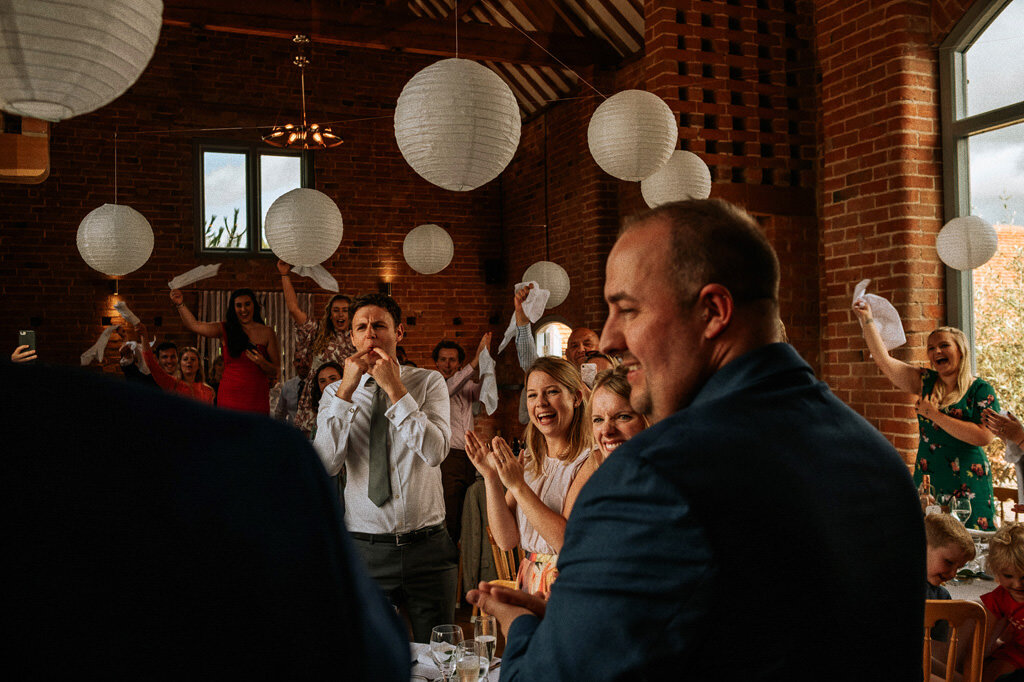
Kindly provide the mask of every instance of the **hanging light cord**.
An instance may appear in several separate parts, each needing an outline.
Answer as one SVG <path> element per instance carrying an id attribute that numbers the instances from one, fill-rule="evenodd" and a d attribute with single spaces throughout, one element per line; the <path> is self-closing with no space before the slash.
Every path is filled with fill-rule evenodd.
<path id="1" fill-rule="evenodd" d="M 564 63 L 542 45 L 532 38 L 529 34 L 524 31 L 514 22 L 509 22 L 512 26 L 531 42 L 538 47 L 549 56 L 557 62 L 564 68 L 576 76 L 582 82 L 588 86 L 603 98 L 607 99 L 607 96 L 595 87 L 595 86 L 585 79 L 576 71 Z"/>

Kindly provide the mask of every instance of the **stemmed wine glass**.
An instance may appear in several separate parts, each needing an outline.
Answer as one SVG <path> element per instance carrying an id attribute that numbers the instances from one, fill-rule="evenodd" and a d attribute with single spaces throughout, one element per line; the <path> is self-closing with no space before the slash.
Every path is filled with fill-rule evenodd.
<path id="1" fill-rule="evenodd" d="M 488 660 L 493 660 L 495 652 L 497 639 L 496 621 L 494 617 L 482 613 L 479 615 L 471 617 L 474 628 L 474 639 L 487 645 Z"/>
<path id="2" fill-rule="evenodd" d="M 965 496 L 954 496 L 950 502 L 950 512 L 959 519 L 962 524 L 966 524 L 972 513 L 972 506 L 969 498 Z"/>
<path id="3" fill-rule="evenodd" d="M 488 675 L 490 659 L 488 655 L 488 644 L 475 639 L 470 639 L 457 644 L 455 656 L 457 669 L 459 677 L 459 682 L 478 682 Z"/>
<path id="4" fill-rule="evenodd" d="M 463 633 L 460 626 L 454 624 L 436 625 L 432 630 L 430 640 L 430 649 L 431 655 L 441 673 L 443 682 L 447 682 L 456 669 L 456 648 L 463 640 Z"/>

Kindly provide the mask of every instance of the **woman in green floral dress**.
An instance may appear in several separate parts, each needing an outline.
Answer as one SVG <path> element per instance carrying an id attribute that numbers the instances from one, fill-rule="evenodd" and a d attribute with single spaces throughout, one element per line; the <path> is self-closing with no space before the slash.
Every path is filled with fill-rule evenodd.
<path id="1" fill-rule="evenodd" d="M 972 513 L 966 524 L 968 528 L 994 530 L 994 503 L 990 464 L 982 448 L 993 440 L 994 436 L 981 422 L 984 408 L 1000 409 L 993 388 L 986 382 L 970 374 L 971 365 L 966 338 L 961 330 L 951 327 L 941 327 L 929 334 L 927 351 L 932 369 L 918 368 L 891 357 L 885 347 L 872 317 L 870 305 L 860 298 L 854 305 L 854 311 L 860 321 L 869 350 L 881 371 L 897 388 L 920 396 L 916 404 L 920 436 L 913 480 L 919 485 L 923 475 L 928 473 L 940 504 L 948 505 L 952 497 L 966 497 L 971 500 Z"/>

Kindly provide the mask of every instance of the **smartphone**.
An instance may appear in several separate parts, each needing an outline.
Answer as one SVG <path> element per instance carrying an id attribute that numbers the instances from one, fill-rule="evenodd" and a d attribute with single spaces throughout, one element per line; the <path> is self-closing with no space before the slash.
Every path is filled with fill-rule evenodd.
<path id="1" fill-rule="evenodd" d="M 20 330 L 18 334 L 18 342 L 17 346 L 28 345 L 30 350 L 35 351 L 36 349 L 36 336 L 34 330 Z"/>
<path id="2" fill-rule="evenodd" d="M 597 371 L 597 367 L 596 363 L 583 363 L 581 366 L 581 375 L 584 382 L 588 387 L 592 386 L 596 377 Z"/>

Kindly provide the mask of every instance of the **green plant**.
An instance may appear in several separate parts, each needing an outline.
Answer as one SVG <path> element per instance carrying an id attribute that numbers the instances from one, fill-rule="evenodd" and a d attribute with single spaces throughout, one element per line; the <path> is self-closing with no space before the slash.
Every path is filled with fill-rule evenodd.
<path id="1" fill-rule="evenodd" d="M 218 228 L 214 227 L 217 217 L 214 213 L 209 222 L 205 229 L 205 248 L 240 248 L 242 238 L 245 234 L 244 228 L 239 226 L 238 221 L 240 209 L 234 208 L 233 223 L 229 224 L 227 217 L 223 217 L 223 226 Z"/>

